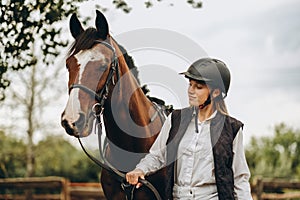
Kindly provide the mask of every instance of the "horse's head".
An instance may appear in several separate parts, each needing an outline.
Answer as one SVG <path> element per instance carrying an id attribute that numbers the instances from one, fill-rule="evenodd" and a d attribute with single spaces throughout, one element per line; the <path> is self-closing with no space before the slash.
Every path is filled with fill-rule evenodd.
<path id="1" fill-rule="evenodd" d="M 112 39 L 109 35 L 109 30 L 107 20 L 101 12 L 97 11 L 96 22 L 96 28 L 89 28 L 84 30 L 76 15 L 74 13 L 70 20 L 70 27 L 71 33 L 75 40 L 74 44 L 70 50 L 70 54 L 66 61 L 66 66 L 68 70 L 69 74 L 68 86 L 69 90 L 69 98 L 66 107 L 61 116 L 61 123 L 68 134 L 79 137 L 86 136 L 92 131 L 93 123 L 95 116 L 100 114 L 102 108 L 107 94 L 110 87 L 112 87 L 118 76 L 118 61 Z"/>

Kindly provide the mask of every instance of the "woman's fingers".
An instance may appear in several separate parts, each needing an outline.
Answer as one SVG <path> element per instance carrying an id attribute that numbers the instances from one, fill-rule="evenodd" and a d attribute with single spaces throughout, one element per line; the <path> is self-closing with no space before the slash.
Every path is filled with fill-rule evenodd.
<path id="1" fill-rule="evenodd" d="M 129 172 L 131 173 L 127 173 L 126 178 L 127 182 L 133 185 L 136 185 L 138 182 L 138 178 L 139 178 L 138 174 L 137 174 L 133 172 Z"/>
<path id="2" fill-rule="evenodd" d="M 140 188 L 142 185 L 142 183 L 137 183 L 136 185 L 136 189 Z"/>
<path id="3" fill-rule="evenodd" d="M 143 171 L 139 169 L 136 169 L 132 171 L 127 173 L 126 176 L 126 178 L 127 182 L 133 185 L 136 185 L 136 188 L 138 188 L 143 184 L 139 183 L 138 184 L 138 179 L 141 178 L 141 179 L 145 179 L 144 177 L 144 173 Z"/>
<path id="4" fill-rule="evenodd" d="M 137 189 L 143 185 L 142 183 L 138 182 L 136 186 Z M 143 172 L 139 177 L 139 178 L 144 180 L 145 179 L 144 174 Z"/>

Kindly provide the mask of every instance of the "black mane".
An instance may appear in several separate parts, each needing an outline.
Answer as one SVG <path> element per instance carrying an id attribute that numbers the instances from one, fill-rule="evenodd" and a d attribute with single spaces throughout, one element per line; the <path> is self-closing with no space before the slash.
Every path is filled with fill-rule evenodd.
<path id="1" fill-rule="evenodd" d="M 77 54 L 79 51 L 88 49 L 92 48 L 95 43 L 95 40 L 99 39 L 99 35 L 97 30 L 94 28 L 89 28 L 87 29 L 77 37 L 75 41 L 72 45 L 69 51 L 69 56 Z"/>
<path id="2" fill-rule="evenodd" d="M 139 73 L 137 68 L 134 63 L 133 58 L 129 55 L 128 54 L 125 48 L 119 44 L 117 43 L 121 51 L 128 66 L 131 72 L 136 79 L 139 85 L 140 85 L 140 81 L 138 76 L 138 72 Z"/>

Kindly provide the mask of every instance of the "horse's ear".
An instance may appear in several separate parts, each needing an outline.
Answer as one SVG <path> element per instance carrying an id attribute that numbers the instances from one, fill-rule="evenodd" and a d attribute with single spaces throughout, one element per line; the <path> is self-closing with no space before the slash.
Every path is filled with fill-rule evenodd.
<path id="1" fill-rule="evenodd" d="M 76 13 L 72 14 L 70 21 L 70 29 L 72 36 L 76 39 L 83 31 L 84 33 L 84 30 L 79 20 L 78 19 L 76 14 L 74 14 Z"/>
<path id="2" fill-rule="evenodd" d="M 109 33 L 109 30 L 108 23 L 105 17 L 100 11 L 96 10 L 96 19 L 95 24 L 100 37 L 100 38 L 105 40 L 107 37 Z"/>

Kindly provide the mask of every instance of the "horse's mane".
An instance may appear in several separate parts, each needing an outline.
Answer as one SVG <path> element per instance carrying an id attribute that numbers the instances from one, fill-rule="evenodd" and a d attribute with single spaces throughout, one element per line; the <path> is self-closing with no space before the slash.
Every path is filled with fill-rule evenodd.
<path id="1" fill-rule="evenodd" d="M 68 53 L 68 56 L 74 55 L 78 53 L 79 51 L 88 49 L 92 48 L 95 43 L 95 40 L 99 39 L 99 35 L 96 29 L 94 28 L 89 28 L 87 29 L 77 37 L 75 41 L 72 45 Z"/>
<path id="2" fill-rule="evenodd" d="M 115 41 L 118 45 L 128 66 L 128 67 L 133 75 L 136 79 L 139 85 L 140 85 L 140 82 L 138 74 L 139 74 L 138 70 L 134 62 L 133 58 L 129 55 L 128 54 L 126 50 L 123 46 L 119 44 Z"/>

